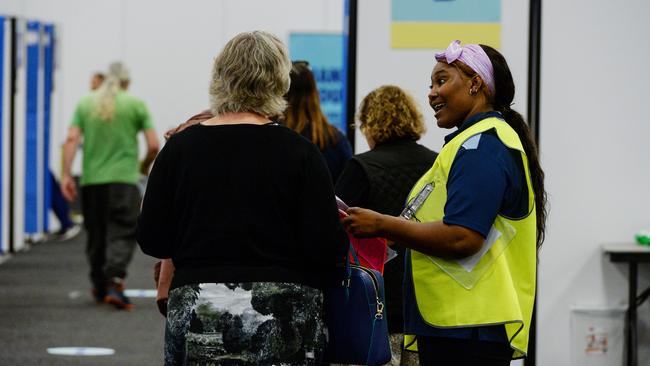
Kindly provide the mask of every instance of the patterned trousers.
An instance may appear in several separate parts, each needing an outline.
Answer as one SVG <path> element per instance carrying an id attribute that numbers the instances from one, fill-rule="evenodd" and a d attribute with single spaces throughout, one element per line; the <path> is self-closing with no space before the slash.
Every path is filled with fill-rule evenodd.
<path id="1" fill-rule="evenodd" d="M 250 283 L 206 283 L 183 286 L 170 290 L 165 335 L 165 365 L 314 365 L 319 364 L 325 340 L 322 312 L 322 291 L 310 287 L 291 283 L 254 282 Z"/>

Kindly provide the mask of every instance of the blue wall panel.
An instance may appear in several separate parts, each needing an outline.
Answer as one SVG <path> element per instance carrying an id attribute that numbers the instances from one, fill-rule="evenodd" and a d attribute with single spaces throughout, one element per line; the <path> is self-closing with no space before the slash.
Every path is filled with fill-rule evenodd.
<path id="1" fill-rule="evenodd" d="M 51 106 L 51 100 L 53 88 L 54 54 L 56 45 L 54 41 L 55 39 L 55 27 L 51 24 L 44 25 L 44 32 L 45 42 L 43 55 L 44 59 L 43 120 L 43 168 L 42 166 L 44 180 L 42 180 L 43 188 L 43 208 L 42 212 L 43 218 L 43 231 L 49 232 L 49 211 L 51 207 L 51 186 L 49 177 L 50 147 Z"/>
<path id="2" fill-rule="evenodd" d="M 5 63 L 10 60 L 5 61 L 5 47 L 9 47 L 4 42 L 5 36 L 4 32 L 5 24 L 5 17 L 0 16 L 0 254 L 8 252 L 8 244 L 3 241 L 5 229 L 3 223 L 3 208 L 6 203 L 3 199 L 3 181 L 2 176 L 4 173 L 3 168 L 3 138 L 4 128 L 3 128 L 5 121 L 3 120 L 4 116 L 4 97 L 5 82 L 10 82 L 4 79 L 4 71 Z"/>
<path id="3" fill-rule="evenodd" d="M 35 234 L 39 232 L 39 211 L 38 196 L 39 186 L 38 161 L 39 130 L 38 125 L 39 115 L 39 85 L 40 43 L 40 31 L 41 25 L 39 22 L 31 21 L 27 23 L 27 31 L 25 35 L 26 43 L 26 113 L 25 182 L 25 232 L 29 234 Z"/>

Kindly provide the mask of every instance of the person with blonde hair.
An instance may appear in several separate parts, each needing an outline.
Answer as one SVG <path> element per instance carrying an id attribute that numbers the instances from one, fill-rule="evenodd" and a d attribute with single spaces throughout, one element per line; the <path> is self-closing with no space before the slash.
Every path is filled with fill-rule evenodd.
<path id="1" fill-rule="evenodd" d="M 171 259 L 175 267 L 166 311 L 165 365 L 210 364 L 262 364 L 317 365 L 326 339 L 322 316 L 322 285 L 331 267 L 343 261 L 347 251 L 347 236 L 340 223 L 333 188 L 326 165 L 317 147 L 292 130 L 273 121 L 286 107 L 284 96 L 289 89 L 291 64 L 286 47 L 276 36 L 260 31 L 238 34 L 226 44 L 215 60 L 209 89 L 212 117 L 173 134 L 159 154 L 152 169 L 138 224 L 138 242 L 144 253 L 162 259 Z"/>
<path id="2" fill-rule="evenodd" d="M 424 120 L 412 97 L 399 87 L 391 85 L 386 85 L 373 90 L 362 100 L 357 117 L 360 123 L 360 128 L 366 139 L 371 150 L 352 157 L 346 165 L 336 185 L 336 194 L 349 205 L 366 208 L 389 215 L 398 215 L 402 210 L 408 194 L 411 188 L 422 174 L 433 164 L 437 154 L 417 142 L 425 131 Z M 388 326 L 391 336 L 392 358 L 391 365 L 406 365 L 417 364 L 417 357 L 402 353 L 403 328 L 402 291 L 402 282 L 404 274 L 404 256 L 405 250 L 399 243 L 391 246 L 397 253 L 398 257 L 385 263 L 384 274 Z"/>
<path id="3" fill-rule="evenodd" d="M 116 62 L 110 65 L 106 78 L 98 90 L 89 94 L 77 104 L 64 146 L 63 171 L 61 188 L 63 196 L 71 202 L 76 199 L 77 189 L 71 173 L 71 167 L 79 145 L 83 138 L 83 157 L 81 181 L 82 209 L 87 237 L 86 253 L 91 267 L 90 276 L 93 287 L 92 292 L 97 302 L 107 302 L 121 309 L 130 309 L 134 306 L 124 294 L 124 279 L 135 248 L 135 230 L 141 197 L 137 185 L 141 173 L 146 174 L 159 149 L 159 142 L 148 111 L 143 101 L 127 92 L 130 78 L 128 71 L 122 63 Z M 137 134 L 143 131 L 148 149 L 143 161 L 139 163 Z"/>

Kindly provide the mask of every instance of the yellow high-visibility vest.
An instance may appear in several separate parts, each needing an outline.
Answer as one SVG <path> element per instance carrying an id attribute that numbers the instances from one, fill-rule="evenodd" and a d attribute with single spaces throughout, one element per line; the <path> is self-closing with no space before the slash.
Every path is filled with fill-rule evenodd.
<path id="1" fill-rule="evenodd" d="M 411 203 L 422 190 L 434 188 L 417 210 L 413 219 L 423 222 L 441 221 L 444 217 L 444 209 L 447 198 L 447 180 L 453 162 L 461 145 L 472 136 L 494 129 L 499 139 L 509 148 L 520 152 L 526 177 L 528 193 L 528 213 L 525 217 L 514 219 L 498 215 L 485 242 L 481 251 L 474 256 L 457 261 L 426 255 L 414 250 L 410 251 L 413 285 L 417 307 L 425 323 L 434 327 L 453 328 L 496 325 L 503 324 L 513 351 L 513 358 L 523 357 L 527 351 L 530 325 L 536 288 L 536 217 L 534 196 L 526 155 L 517 133 L 502 119 L 491 117 L 478 122 L 460 133 L 444 146 L 431 169 L 421 177 L 412 190 L 408 199 Z M 414 336 L 406 335 L 405 343 L 410 351 L 418 349 Z"/>

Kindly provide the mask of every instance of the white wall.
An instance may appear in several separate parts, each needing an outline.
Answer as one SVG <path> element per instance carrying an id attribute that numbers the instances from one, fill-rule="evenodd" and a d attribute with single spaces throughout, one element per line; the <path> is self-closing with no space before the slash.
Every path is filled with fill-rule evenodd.
<path id="1" fill-rule="evenodd" d="M 650 228 L 650 151 L 648 144 L 650 125 L 645 106 L 648 97 L 650 45 L 644 37 L 650 33 L 650 3 L 645 0 L 629 0 L 624 3 L 603 0 L 543 1 L 541 132 L 541 153 L 551 208 L 547 240 L 541 252 L 538 321 L 538 364 L 544 366 L 570 366 L 570 306 L 587 304 L 611 306 L 626 302 L 627 270 L 623 265 L 614 265 L 601 255 L 600 246 L 608 242 L 630 241 L 635 230 Z M 76 101 L 87 91 L 91 72 L 104 68 L 111 60 L 122 59 L 132 68 L 132 92 L 142 97 L 148 104 L 160 132 L 207 106 L 207 87 L 212 59 L 230 36 L 244 30 L 268 29 L 286 40 L 289 31 L 340 31 L 342 27 L 342 0 L 190 0 L 183 2 L 144 0 L 137 1 L 67 0 L 2 0 L 0 13 L 54 21 L 59 29 L 58 73 L 53 118 L 53 150 L 61 143 Z M 359 20 L 357 100 L 379 85 L 391 83 L 404 87 L 418 100 L 430 128 L 422 143 L 439 151 L 446 131 L 438 129 L 427 102 L 429 75 L 433 65 L 433 50 L 390 50 L 389 43 L 390 0 L 359 0 Z M 528 1 L 502 0 L 502 48 L 516 80 L 515 110 L 526 113 Z M 648 348 L 650 329 L 650 305 L 639 308 L 642 364 L 650 364 Z M 650 280 L 648 265 L 640 267 L 641 286 L 648 287 Z M 357 135 L 357 152 L 366 151 L 365 141 Z M 57 166 L 58 151 L 53 151 L 53 168 Z"/>
<path id="2" fill-rule="evenodd" d="M 271 1 L 251 0 L 189 0 L 184 2 L 147 0 L 134 1 L 74 0 L 55 1 L 47 0 L 3 0 L 0 4 L 0 13 L 56 23 L 59 41 L 58 72 L 55 86 L 52 139 L 52 167 L 57 172 L 60 168 L 60 148 L 77 101 L 88 91 L 91 73 L 105 69 L 112 60 L 123 60 L 131 68 L 132 82 L 129 90 L 147 103 L 160 136 L 167 129 L 180 123 L 208 106 L 207 90 L 213 59 L 228 40 L 239 32 L 260 29 L 273 32 L 286 42 L 291 31 L 316 31 L 341 32 L 343 25 L 343 0 L 275 0 Z"/>
<path id="3" fill-rule="evenodd" d="M 433 112 L 428 104 L 428 96 L 431 72 L 435 64 L 434 54 L 437 50 L 390 49 L 390 40 L 391 0 L 359 0 L 357 75 L 357 105 L 366 94 L 383 84 L 395 84 L 405 89 L 416 99 L 425 118 L 428 130 L 420 142 L 429 148 L 439 151 L 444 141 L 443 137 L 453 131 L 437 128 Z M 515 80 L 516 92 L 514 109 L 526 116 L 528 48 L 528 2 L 519 0 L 502 0 L 502 41 L 500 50 L 507 59 Z M 357 130 L 355 145 L 357 153 L 369 150 L 363 135 Z M 522 361 L 515 361 L 512 366 L 521 365 Z"/>
<path id="4" fill-rule="evenodd" d="M 426 135 L 422 138 L 421 143 L 437 151 L 442 147 L 444 136 L 452 131 L 440 129 L 436 126 L 434 114 L 430 108 L 427 97 L 429 90 L 431 72 L 435 64 L 434 59 L 435 50 L 390 49 L 391 0 L 359 0 L 357 79 L 357 102 L 374 89 L 385 84 L 395 84 L 405 89 L 418 101 L 428 128 Z M 515 80 L 517 91 L 513 108 L 526 115 L 528 45 L 528 2 L 519 0 L 502 0 L 502 44 L 501 51 L 507 59 Z M 357 131 L 356 140 L 357 153 L 368 150 L 367 144 L 361 133 Z"/>
<path id="5" fill-rule="evenodd" d="M 569 334 L 570 306 L 590 304 L 611 306 L 627 302 L 627 268 L 622 264 L 613 265 L 601 253 L 601 244 L 633 241 L 633 235 L 637 230 L 650 227 L 650 164 L 650 121 L 647 108 L 648 98 L 650 46 L 646 36 L 650 33 L 650 2 L 643 0 L 630 0 L 623 3 L 604 0 L 576 0 L 568 2 L 543 1 L 541 124 L 541 151 L 551 209 L 548 224 L 548 236 L 541 253 L 539 304 L 539 365 L 570 365 Z M 650 365 L 650 307 L 647 303 L 639 309 L 639 343 L 643 349 L 639 365 Z M 650 285 L 650 269 L 647 264 L 640 266 L 640 289 Z"/>
<path id="6" fill-rule="evenodd" d="M 599 306 L 612 307 L 627 302 L 627 267 L 612 264 L 601 253 L 601 245 L 610 242 L 630 242 L 635 231 L 650 227 L 650 178 L 650 150 L 648 140 L 650 125 L 644 105 L 650 80 L 647 61 L 650 57 L 650 44 L 644 37 L 650 33 L 650 24 L 645 20 L 650 12 L 650 3 L 642 0 L 629 1 L 623 6 L 615 2 L 582 0 L 570 2 L 544 1 L 542 40 L 541 152 L 551 210 L 548 225 L 548 236 L 540 255 L 538 319 L 538 364 L 544 366 L 571 365 L 569 306 Z M 360 0 L 357 99 L 381 84 L 394 83 L 407 89 L 420 103 L 430 132 L 421 141 L 430 148 L 439 149 L 447 131 L 438 129 L 426 100 L 429 73 L 433 66 L 433 50 L 390 50 L 389 43 L 390 0 Z M 502 0 L 502 50 L 512 70 L 517 90 L 514 108 L 526 115 L 528 1 Z M 650 306 L 646 304 L 639 309 L 640 365 L 650 364 L 648 345 L 650 341 Z M 650 284 L 649 266 L 641 265 L 639 292 Z M 367 150 L 365 139 L 357 133 L 357 152 Z"/>
<path id="7" fill-rule="evenodd" d="M 160 133 L 207 106 L 207 87 L 212 60 L 228 39 L 241 31 L 257 29 L 269 30 L 287 41 L 289 31 L 342 31 L 343 0 L 193 0 L 185 2 L 145 0 L 136 1 L 68 0 L 54 2 L 47 0 L 5 0 L 0 6 L 1 13 L 56 22 L 59 39 L 58 69 L 53 116 L 53 169 L 58 170 L 59 149 L 77 100 L 87 92 L 90 76 L 93 72 L 105 69 L 110 61 L 120 59 L 126 62 L 132 73 L 131 91 L 147 102 Z M 390 83 L 405 87 L 419 102 L 430 130 L 421 141 L 428 146 L 439 151 L 446 131 L 438 129 L 427 102 L 429 77 L 433 64 L 433 50 L 392 50 L 389 46 L 390 0 L 359 0 L 359 23 L 357 101 L 377 86 Z M 515 106 L 522 114 L 526 112 L 527 40 L 527 1 L 503 0 L 503 15 L 502 50 L 508 59 L 517 83 Z M 365 139 L 357 133 L 357 152 L 368 150 Z"/>

